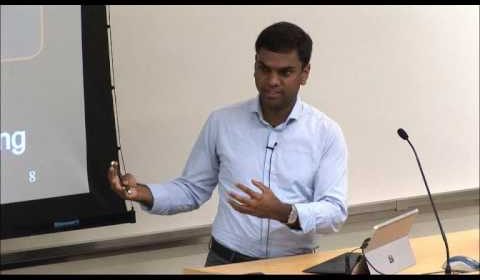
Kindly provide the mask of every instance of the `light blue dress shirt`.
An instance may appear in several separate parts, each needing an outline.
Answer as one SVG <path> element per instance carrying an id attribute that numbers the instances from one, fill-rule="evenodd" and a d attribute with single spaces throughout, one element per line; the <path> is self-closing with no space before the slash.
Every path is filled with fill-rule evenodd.
<path id="1" fill-rule="evenodd" d="M 347 218 L 347 148 L 341 129 L 337 123 L 321 112 L 297 98 L 296 104 L 285 122 L 275 127 L 263 120 L 258 96 L 253 99 L 217 110 L 210 114 L 192 150 L 181 177 L 162 184 L 147 184 L 153 194 L 154 202 L 151 210 L 141 207 L 150 213 L 168 215 L 196 209 L 209 199 L 214 189 L 218 184 L 219 200 L 218 210 L 212 226 L 212 234 L 218 242 L 233 250 L 246 255 L 259 258 L 284 256 L 311 252 L 315 246 L 314 239 L 316 233 L 329 233 L 338 231 Z M 228 192 L 232 191 L 244 196 L 248 196 L 236 187 L 235 183 L 241 183 L 258 192 L 258 188 L 251 183 L 251 179 L 255 179 L 270 187 L 273 192 L 282 202 L 292 204 L 297 208 L 301 230 L 294 230 L 275 220 L 260 218 L 238 212 L 228 204 Z"/>

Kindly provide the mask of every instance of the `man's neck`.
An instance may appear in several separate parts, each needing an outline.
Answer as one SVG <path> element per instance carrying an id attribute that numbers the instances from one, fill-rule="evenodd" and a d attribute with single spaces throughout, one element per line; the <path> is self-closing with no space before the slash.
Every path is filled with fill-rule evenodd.
<path id="1" fill-rule="evenodd" d="M 280 124 L 286 121 L 286 120 L 293 109 L 295 103 L 289 107 L 280 109 L 276 109 L 264 108 L 264 106 L 262 106 L 262 111 L 263 119 L 267 122 L 273 127 L 275 127 Z"/>

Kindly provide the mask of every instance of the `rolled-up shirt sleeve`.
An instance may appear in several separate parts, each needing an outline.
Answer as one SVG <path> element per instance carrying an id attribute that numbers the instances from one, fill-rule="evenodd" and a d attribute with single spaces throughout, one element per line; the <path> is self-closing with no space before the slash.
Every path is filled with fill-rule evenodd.
<path id="1" fill-rule="evenodd" d="M 142 205 L 142 209 L 152 214 L 169 215 L 193 210 L 198 208 L 210 198 L 218 182 L 219 161 L 216 152 L 215 141 L 216 135 L 216 131 L 215 113 L 212 113 L 204 125 L 200 134 L 196 142 L 193 147 L 184 169 L 180 177 L 162 184 L 146 184 L 150 190 L 153 196 L 153 206 L 149 210 L 146 206 Z"/>
<path id="2" fill-rule="evenodd" d="M 325 233 L 338 232 L 346 220 L 348 215 L 347 200 L 347 148 L 343 134 L 339 126 L 335 123 L 330 130 L 331 136 L 327 138 L 326 144 L 319 167 L 315 175 L 314 184 L 314 198 L 313 202 L 295 204 L 298 213 L 301 230 L 305 233 L 313 231 L 317 233 Z"/>

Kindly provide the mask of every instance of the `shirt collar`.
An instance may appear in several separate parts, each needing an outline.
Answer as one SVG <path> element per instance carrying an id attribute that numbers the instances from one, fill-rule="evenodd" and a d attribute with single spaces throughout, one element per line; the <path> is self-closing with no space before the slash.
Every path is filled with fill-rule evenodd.
<path id="1" fill-rule="evenodd" d="M 287 118 L 286 123 L 289 123 L 290 120 L 296 120 L 301 117 L 301 113 L 303 112 L 302 100 L 301 100 L 300 96 L 297 95 L 297 99 L 295 104 L 292 110 Z M 256 113 L 261 120 L 263 120 L 263 117 L 260 102 L 259 95 L 257 95 L 257 97 L 252 100 L 251 101 L 249 105 L 249 111 L 253 113 Z"/>

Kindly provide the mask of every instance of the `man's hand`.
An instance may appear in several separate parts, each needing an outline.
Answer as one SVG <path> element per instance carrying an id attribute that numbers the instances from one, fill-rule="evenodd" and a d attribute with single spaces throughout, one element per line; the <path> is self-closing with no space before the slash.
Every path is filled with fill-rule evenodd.
<path id="1" fill-rule="evenodd" d="M 235 185 L 237 187 L 247 194 L 249 197 L 238 195 L 232 192 L 229 192 L 230 198 L 228 202 L 234 209 L 242 213 L 264 218 L 274 219 L 284 223 L 288 222 L 288 217 L 291 210 L 291 205 L 281 202 L 267 186 L 260 182 L 252 179 L 252 184 L 256 186 L 261 192 L 257 192 L 253 191 L 246 186 L 240 183 Z"/>
<path id="2" fill-rule="evenodd" d="M 141 202 L 151 208 L 153 204 L 153 197 L 148 187 L 142 184 L 138 184 L 134 175 L 129 173 L 121 176 L 117 161 L 112 161 L 111 165 L 109 168 L 107 176 L 112 190 L 124 200 L 129 200 Z"/>

